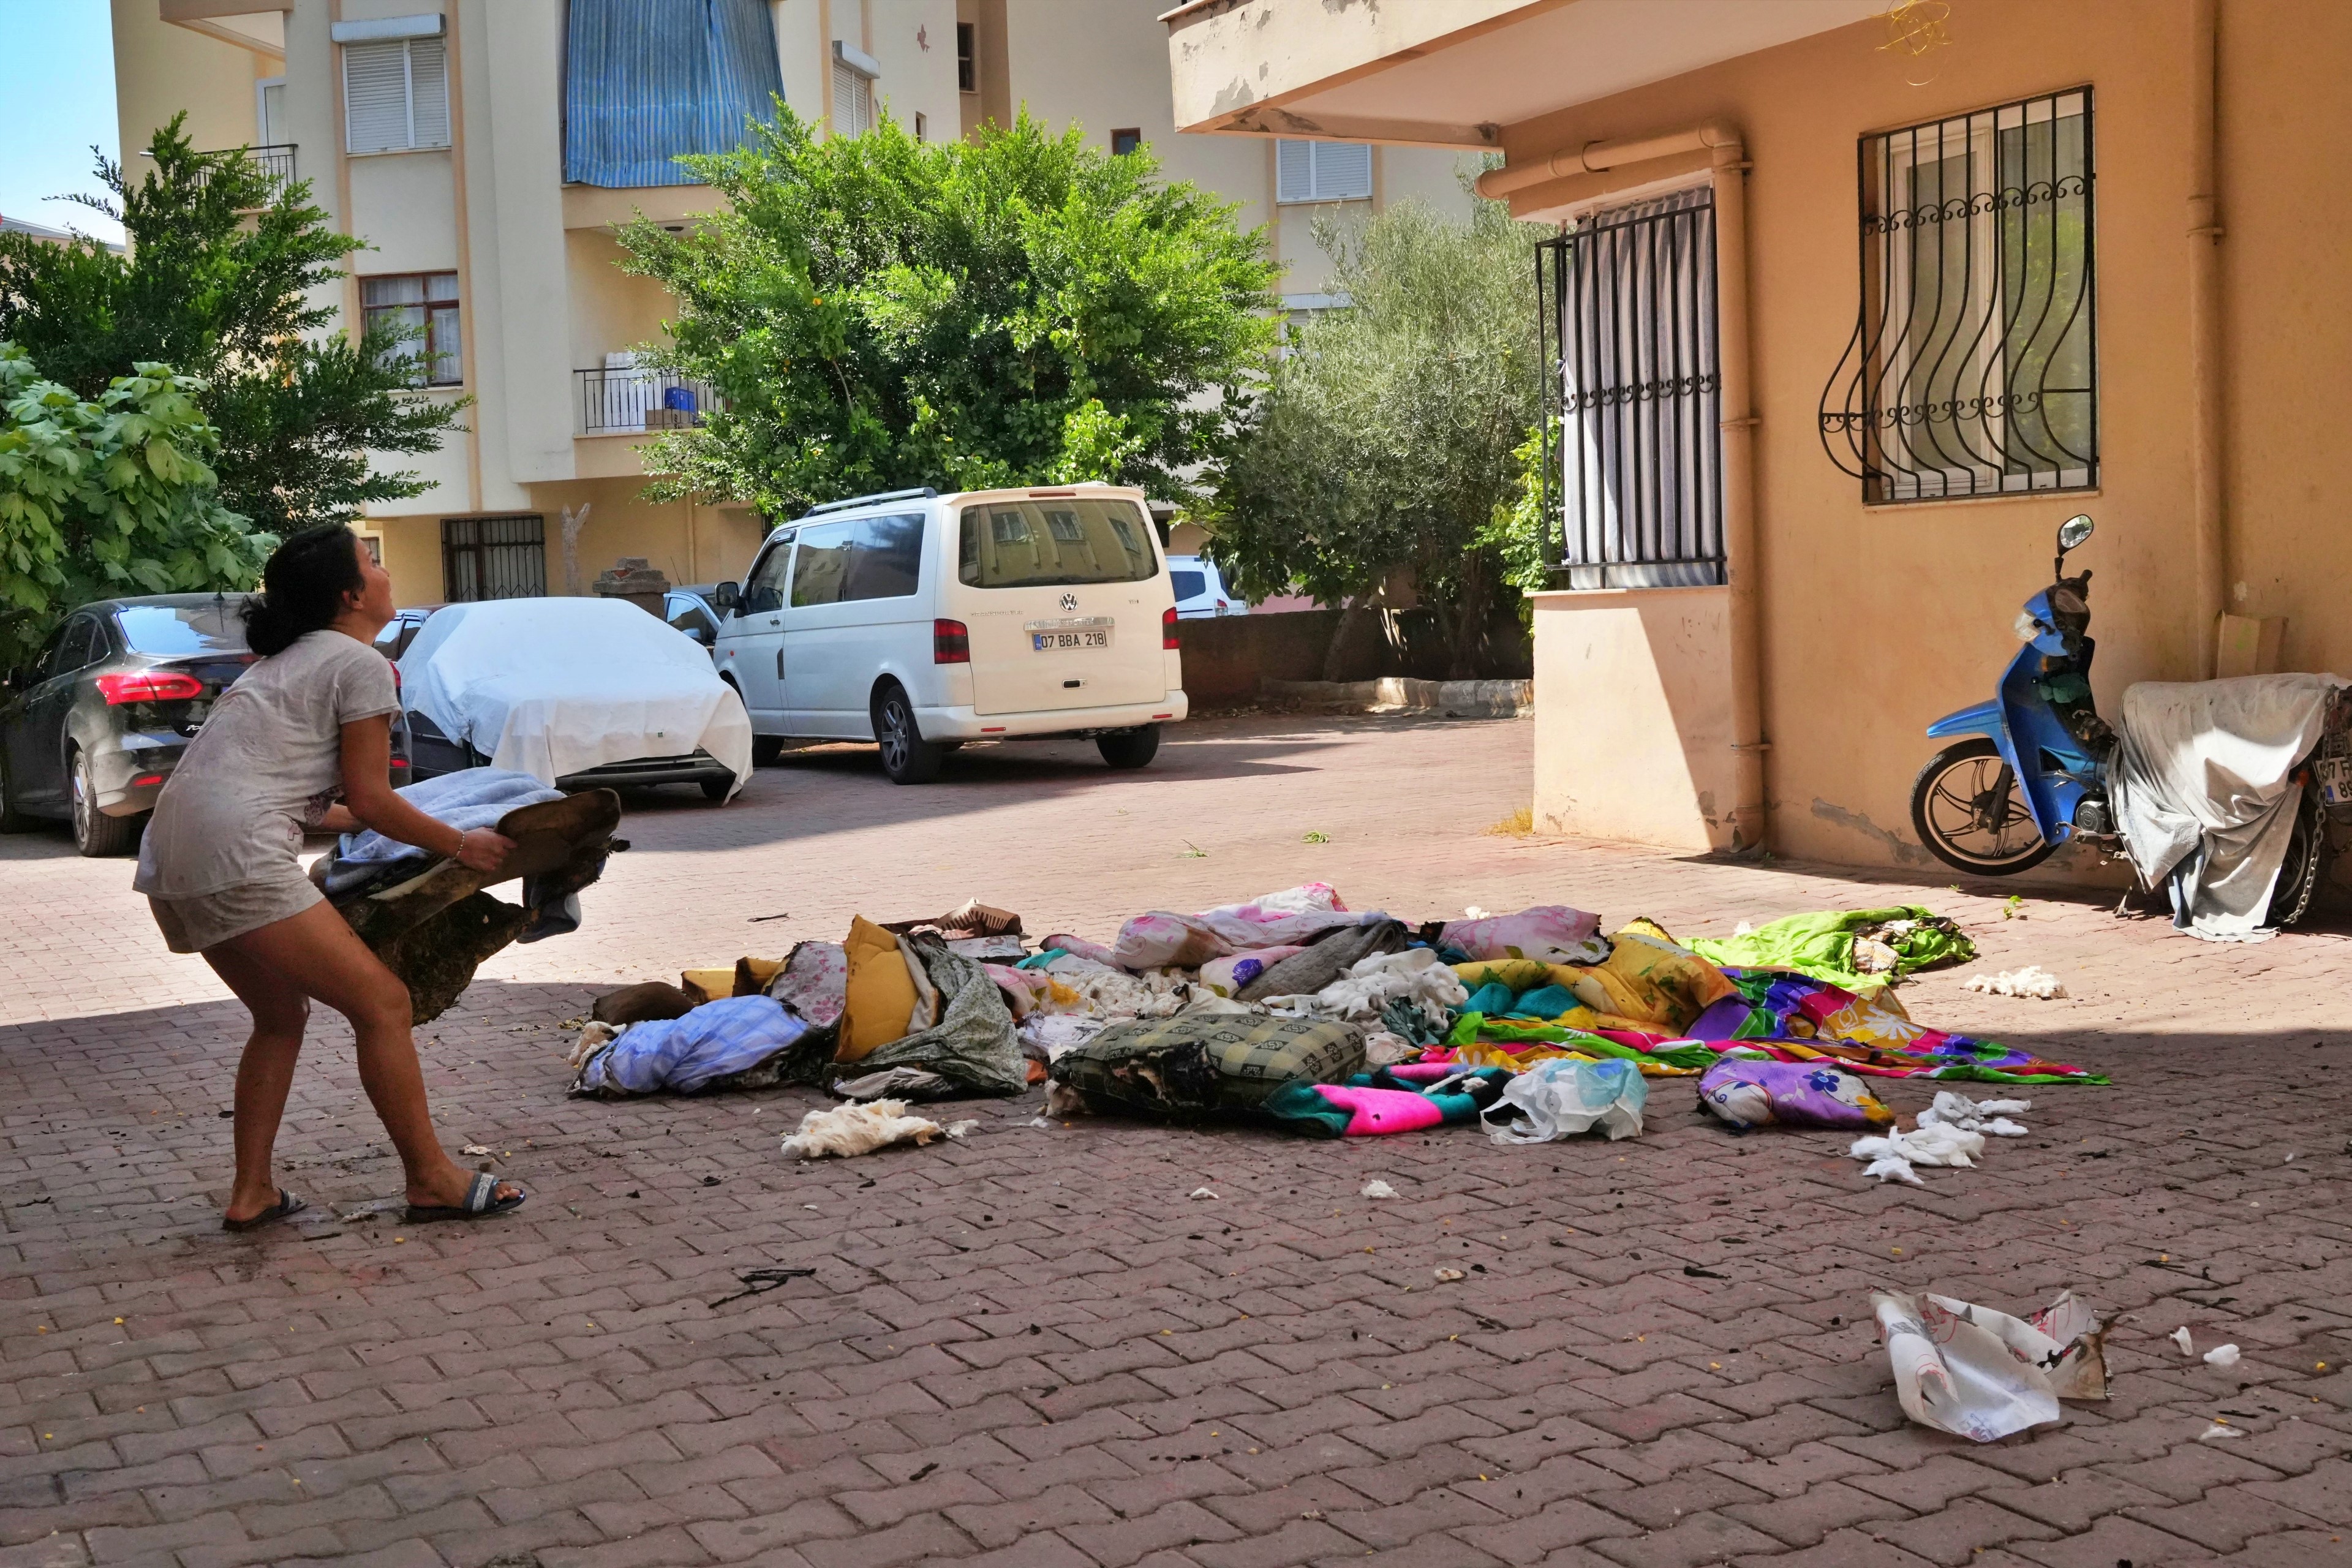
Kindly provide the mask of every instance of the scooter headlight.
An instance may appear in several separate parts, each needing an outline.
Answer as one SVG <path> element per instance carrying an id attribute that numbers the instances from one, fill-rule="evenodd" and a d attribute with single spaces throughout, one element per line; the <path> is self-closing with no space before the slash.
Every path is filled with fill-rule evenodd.
<path id="1" fill-rule="evenodd" d="M 2044 628 L 2030 611 L 2021 610 L 2012 626 L 2016 636 L 2021 643 L 2031 644 L 2043 633 Z"/>

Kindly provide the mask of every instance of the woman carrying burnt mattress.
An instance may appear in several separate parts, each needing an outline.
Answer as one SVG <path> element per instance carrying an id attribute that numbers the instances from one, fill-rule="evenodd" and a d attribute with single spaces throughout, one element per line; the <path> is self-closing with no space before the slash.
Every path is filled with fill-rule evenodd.
<path id="1" fill-rule="evenodd" d="M 355 1031 L 359 1078 L 404 1165 L 409 1222 L 477 1218 L 519 1206 L 522 1191 L 454 1163 L 435 1133 L 411 1033 L 411 996 L 303 873 L 298 858 L 306 828 L 352 832 L 362 826 L 483 871 L 495 871 L 513 844 L 488 828 L 460 833 L 405 803 L 389 784 L 390 717 L 399 708 L 391 668 L 371 642 L 394 614 L 390 578 L 347 528 L 329 524 L 291 535 L 271 557 L 245 613 L 250 646 L 261 657 L 223 693 L 163 790 L 143 839 L 136 880 L 173 952 L 199 953 L 251 1012 L 254 1027 L 238 1065 L 234 1115 L 236 1173 L 223 1223 L 237 1232 L 295 1214 L 306 1205 L 275 1184 L 271 1155 L 313 999 L 343 1015 Z"/>

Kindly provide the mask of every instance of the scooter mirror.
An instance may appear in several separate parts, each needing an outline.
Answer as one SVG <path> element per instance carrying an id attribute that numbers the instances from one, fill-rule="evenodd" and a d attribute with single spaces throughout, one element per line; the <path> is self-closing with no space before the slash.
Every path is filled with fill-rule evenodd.
<path id="1" fill-rule="evenodd" d="M 2092 536 L 2095 525 L 2092 518 L 2085 514 L 2079 514 L 2062 523 L 2057 535 L 2057 543 L 2062 553 L 2078 548 Z"/>

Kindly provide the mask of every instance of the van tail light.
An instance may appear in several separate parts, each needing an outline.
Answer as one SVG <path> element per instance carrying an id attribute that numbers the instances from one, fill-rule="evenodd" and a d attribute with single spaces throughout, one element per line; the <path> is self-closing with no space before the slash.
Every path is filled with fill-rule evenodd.
<path id="1" fill-rule="evenodd" d="M 968 626 L 960 621 L 941 618 L 934 621 L 933 647 L 934 661 L 937 665 L 968 664 L 971 661 Z"/>
<path id="2" fill-rule="evenodd" d="M 121 705 L 142 702 L 187 700 L 204 696 L 204 682 L 188 674 L 167 671 L 148 671 L 132 674 L 102 675 L 96 678 L 96 686 L 107 705 Z"/>
<path id="3" fill-rule="evenodd" d="M 1171 605 L 1162 615 L 1162 647 L 1168 651 L 1181 648 L 1179 636 L 1179 618 L 1177 609 Z"/>

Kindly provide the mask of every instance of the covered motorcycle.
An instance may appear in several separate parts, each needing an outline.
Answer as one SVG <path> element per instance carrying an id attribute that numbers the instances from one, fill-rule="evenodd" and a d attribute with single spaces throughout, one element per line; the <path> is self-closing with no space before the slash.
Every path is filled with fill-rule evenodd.
<path id="1" fill-rule="evenodd" d="M 2248 940 L 2302 919 L 2325 868 L 2328 818 L 2352 819 L 2352 704 L 2338 676 L 2292 673 L 2192 683 L 2139 683 L 2126 689 L 2116 727 L 2097 714 L 2089 679 L 2096 643 L 2087 634 L 2089 570 L 2067 577 L 2064 558 L 2092 536 L 2092 519 L 2077 515 L 2060 528 L 2053 584 L 2027 602 L 2015 625 L 2023 647 L 2003 673 L 1995 698 L 1936 721 L 1930 737 L 1969 736 L 1934 756 L 1915 781 L 1911 817 L 1922 842 L 1949 866 L 1984 875 L 2011 875 L 2034 867 L 2072 837 L 2130 862 L 2144 889 L 2166 888 L 2180 928 L 2218 940 Z"/>

